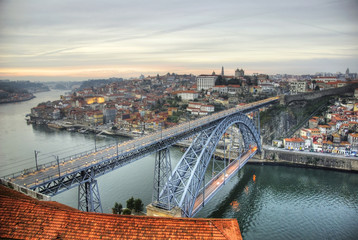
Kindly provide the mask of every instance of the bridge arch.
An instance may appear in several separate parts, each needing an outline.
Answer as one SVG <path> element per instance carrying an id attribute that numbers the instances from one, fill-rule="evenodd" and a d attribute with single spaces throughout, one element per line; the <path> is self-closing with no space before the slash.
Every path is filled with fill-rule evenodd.
<path id="1" fill-rule="evenodd" d="M 186 217 L 191 217 L 195 201 L 204 182 L 205 173 L 219 141 L 231 125 L 237 125 L 242 135 L 246 151 L 250 145 L 256 145 L 259 151 L 261 151 L 261 146 L 260 135 L 255 126 L 253 121 L 245 115 L 241 113 L 237 113 L 225 118 L 218 124 L 208 129 L 201 131 L 186 151 L 168 179 L 160 194 L 157 205 L 162 208 L 169 210 L 175 207 L 179 207 L 182 211 L 182 215 Z"/>

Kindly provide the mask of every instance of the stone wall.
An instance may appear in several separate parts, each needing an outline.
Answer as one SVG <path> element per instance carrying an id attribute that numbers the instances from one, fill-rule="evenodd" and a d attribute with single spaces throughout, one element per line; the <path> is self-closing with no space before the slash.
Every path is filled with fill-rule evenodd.
<path id="1" fill-rule="evenodd" d="M 0 184 L 4 185 L 5 186 L 15 190 L 21 193 L 36 199 L 42 201 L 50 201 L 51 199 L 52 198 L 48 196 L 34 191 L 25 187 L 17 185 L 17 184 L 9 182 L 4 179 L 0 179 Z"/>
<path id="2" fill-rule="evenodd" d="M 270 150 L 272 149 L 264 149 L 260 159 L 257 157 L 248 162 L 260 162 L 262 163 L 267 162 L 281 164 L 286 164 L 299 165 L 309 167 L 316 167 L 334 169 L 338 170 L 353 171 L 358 172 L 358 158 L 352 157 L 347 158 L 342 156 L 310 153 L 305 152 L 289 151 L 278 149 Z"/>
<path id="3" fill-rule="evenodd" d="M 305 93 L 294 95 L 285 95 L 284 98 L 284 102 L 287 104 L 294 101 L 299 101 L 312 100 L 326 96 L 341 94 L 350 93 L 354 92 L 354 89 L 358 87 L 358 83 L 354 83 L 343 87 L 330 89 L 318 91 L 311 92 L 309 93 Z"/>

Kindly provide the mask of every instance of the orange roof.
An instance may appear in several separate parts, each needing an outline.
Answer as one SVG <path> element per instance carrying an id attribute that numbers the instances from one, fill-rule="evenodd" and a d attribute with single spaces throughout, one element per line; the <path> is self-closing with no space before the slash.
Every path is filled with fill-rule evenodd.
<path id="1" fill-rule="evenodd" d="M 184 218 L 171 218 L 106 214 L 83 212 L 55 202 L 39 201 L 31 198 L 4 186 L 0 184 L 0 238 L 11 239 L 182 239 L 242 239 L 237 221 L 233 219 L 206 219 Z"/>
<path id="2" fill-rule="evenodd" d="M 288 142 L 304 142 L 304 140 L 303 139 L 294 137 L 295 138 L 285 138 L 285 141 Z"/>

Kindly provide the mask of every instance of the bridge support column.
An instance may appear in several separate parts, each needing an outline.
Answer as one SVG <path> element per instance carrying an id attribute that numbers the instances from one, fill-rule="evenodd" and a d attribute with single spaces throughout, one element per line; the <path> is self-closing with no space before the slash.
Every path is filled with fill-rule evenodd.
<path id="1" fill-rule="evenodd" d="M 168 180 L 172 172 L 171 165 L 171 161 L 169 148 L 165 148 L 156 152 L 155 163 L 154 175 L 153 188 L 153 192 L 152 201 L 155 206 L 165 208 L 171 209 L 170 202 L 170 198 Z"/>
<path id="2" fill-rule="evenodd" d="M 97 180 L 93 179 L 92 179 L 88 181 L 80 184 L 78 190 L 78 209 L 82 211 L 91 212 L 103 212 L 101 204 L 99 192 L 98 187 Z"/>

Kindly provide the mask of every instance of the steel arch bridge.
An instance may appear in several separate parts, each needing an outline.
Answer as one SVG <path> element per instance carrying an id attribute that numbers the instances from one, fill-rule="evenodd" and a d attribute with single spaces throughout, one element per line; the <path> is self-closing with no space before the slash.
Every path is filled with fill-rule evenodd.
<path id="1" fill-rule="evenodd" d="M 156 153 L 153 192 L 153 204 L 160 208 L 169 209 L 176 207 L 182 208 L 182 216 L 193 216 L 225 183 L 239 169 L 261 148 L 259 131 L 259 109 L 278 102 L 280 97 L 274 97 L 235 107 L 169 128 L 122 143 L 102 147 L 95 150 L 78 154 L 54 161 L 2 177 L 6 181 L 19 186 L 25 191 L 30 190 L 52 196 L 78 186 L 78 209 L 85 211 L 102 211 L 101 203 L 96 178 L 151 154 Z M 221 137 L 229 127 L 234 125 L 238 126 L 243 146 L 239 156 L 226 166 L 201 189 L 199 187 L 205 183 L 203 176 L 215 149 Z M 177 167 L 172 171 L 169 151 L 169 147 L 183 140 L 193 137 L 196 136 Z M 249 114 L 257 118 L 249 119 L 245 114 Z M 213 189 L 213 184 L 219 185 Z M 201 195 L 203 201 L 198 201 Z M 224 181 L 217 179 L 223 177 Z"/>
<path id="2" fill-rule="evenodd" d="M 170 158 L 168 149 L 161 150 L 157 155 L 155 173 L 153 205 L 166 210 L 170 210 L 175 207 L 180 207 L 182 216 L 191 217 L 197 213 L 201 208 L 205 202 L 209 201 L 214 194 L 211 191 L 205 198 L 205 191 L 214 181 L 210 181 L 205 187 L 205 174 L 210 162 L 212 159 L 216 148 L 221 138 L 230 126 L 236 125 L 241 132 L 244 148 L 243 152 L 250 152 L 249 157 L 234 171 L 230 173 L 230 177 L 226 175 L 227 180 L 245 164 L 249 158 L 255 154 L 256 150 L 261 151 L 261 146 L 260 135 L 253 121 L 244 114 L 240 113 L 231 115 L 223 119 L 219 123 L 201 131 L 198 134 L 185 153 L 173 171 L 170 171 Z M 236 159 L 229 165 L 222 170 L 224 171 L 240 159 Z M 221 171 L 212 178 L 217 179 L 222 173 Z M 198 196 L 202 196 L 202 201 L 198 200 Z M 220 185 L 225 184 L 224 180 Z M 171 172 L 170 176 L 167 172 Z"/>

